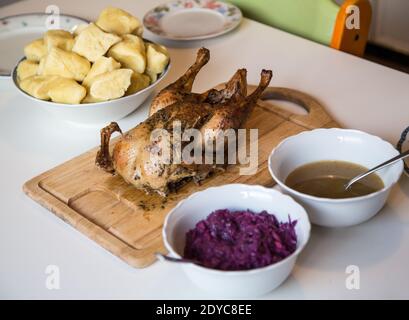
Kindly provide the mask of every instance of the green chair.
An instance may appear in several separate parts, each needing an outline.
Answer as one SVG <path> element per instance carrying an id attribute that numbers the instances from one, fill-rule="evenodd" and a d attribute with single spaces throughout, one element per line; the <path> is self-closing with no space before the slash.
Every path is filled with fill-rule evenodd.
<path id="1" fill-rule="evenodd" d="M 332 47 L 347 52 L 360 56 L 362 56 L 365 48 L 368 37 L 371 18 L 371 7 L 368 0 L 346 0 L 341 7 L 332 0 L 228 0 L 240 8 L 245 16 L 262 23 L 267 24 L 300 36 Z M 347 21 L 350 14 L 355 14 L 357 10 L 349 11 L 353 8 L 359 8 L 360 29 L 349 29 L 347 26 Z"/>

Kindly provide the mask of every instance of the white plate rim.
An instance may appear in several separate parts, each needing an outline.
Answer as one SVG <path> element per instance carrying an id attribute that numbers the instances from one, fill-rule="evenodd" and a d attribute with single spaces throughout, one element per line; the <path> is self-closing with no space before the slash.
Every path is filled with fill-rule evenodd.
<path id="1" fill-rule="evenodd" d="M 153 8 L 146 13 L 143 18 L 143 24 L 145 28 L 157 36 L 164 39 L 174 40 L 181 41 L 187 41 L 207 39 L 216 37 L 222 35 L 231 31 L 240 25 L 243 18 L 240 8 L 230 3 L 225 2 L 216 0 L 215 1 L 197 0 L 208 3 L 210 2 L 219 3 L 229 8 L 231 8 L 237 12 L 237 20 L 233 21 L 230 26 L 219 31 L 207 34 L 195 36 L 189 36 L 183 37 L 173 36 L 164 32 L 158 32 L 158 28 L 153 28 L 151 23 L 147 21 L 150 16 L 155 15 L 155 11 L 159 8 L 167 7 L 175 3 L 180 3 L 193 2 L 197 3 L 197 1 L 191 0 L 173 0 L 157 6 Z M 174 9 L 178 11 L 195 9 L 210 10 L 214 11 L 214 9 L 206 8 L 195 7 L 193 8 L 182 8 Z M 226 19 L 225 15 L 218 12 L 220 14 Z M 158 19 L 159 22 L 162 17 Z"/>

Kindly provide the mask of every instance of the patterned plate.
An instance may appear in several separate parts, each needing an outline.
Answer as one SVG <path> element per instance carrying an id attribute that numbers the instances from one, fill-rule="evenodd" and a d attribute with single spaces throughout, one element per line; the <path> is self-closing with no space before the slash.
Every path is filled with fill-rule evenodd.
<path id="1" fill-rule="evenodd" d="M 209 0 L 177 0 L 157 7 L 148 12 L 144 17 L 143 22 L 146 28 L 153 33 L 163 38 L 175 40 L 194 40 L 214 37 L 229 32 L 238 26 L 242 19 L 242 14 L 239 8 L 233 5 L 219 1 Z"/>
<path id="2" fill-rule="evenodd" d="M 33 40 L 39 38 L 49 29 L 59 29 L 72 30 L 74 26 L 79 24 L 88 23 L 89 21 L 78 17 L 60 14 L 59 16 L 42 13 L 31 13 L 0 18 L 0 43 L 2 44 L 0 47 L 0 78 L 3 77 L 8 78 L 11 71 L 24 54 L 24 46 Z"/>

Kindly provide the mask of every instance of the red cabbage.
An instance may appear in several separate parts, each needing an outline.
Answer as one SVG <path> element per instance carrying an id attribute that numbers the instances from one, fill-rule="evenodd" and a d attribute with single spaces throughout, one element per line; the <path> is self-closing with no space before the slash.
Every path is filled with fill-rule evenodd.
<path id="1" fill-rule="evenodd" d="M 296 250 L 297 240 L 295 229 L 296 221 L 291 221 L 290 216 L 287 222 L 279 222 L 275 216 L 264 211 L 259 213 L 255 213 L 249 210 L 232 212 L 227 209 L 223 209 L 212 212 L 205 220 L 199 221 L 194 228 L 186 233 L 186 242 L 183 257 L 194 260 L 209 268 L 224 270 L 246 270 L 263 267 L 277 262 L 282 260 L 288 256 Z"/>

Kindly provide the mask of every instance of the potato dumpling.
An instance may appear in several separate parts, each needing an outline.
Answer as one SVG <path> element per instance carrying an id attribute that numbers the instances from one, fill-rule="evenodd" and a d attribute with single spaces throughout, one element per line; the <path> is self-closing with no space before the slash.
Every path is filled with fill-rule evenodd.
<path id="1" fill-rule="evenodd" d="M 57 76 L 48 76 L 37 75 L 26 78 L 19 83 L 20 88 L 27 93 L 36 98 L 43 100 L 49 100 L 50 98 L 48 93 L 50 84 L 58 78 Z"/>
<path id="2" fill-rule="evenodd" d="M 52 47 L 56 47 L 67 51 L 71 51 L 73 47 L 74 43 L 74 39 L 73 35 L 69 32 L 64 30 L 48 30 L 44 35 L 44 43 L 47 48 L 48 52 Z"/>
<path id="3" fill-rule="evenodd" d="M 29 60 L 23 60 L 18 64 L 17 71 L 17 76 L 19 81 L 23 80 L 34 75 L 36 75 L 38 70 L 39 66 L 38 62 Z"/>
<path id="4" fill-rule="evenodd" d="M 74 104 L 106 101 L 133 94 L 147 87 L 152 83 L 157 81 L 158 77 L 165 69 L 169 62 L 169 54 L 166 48 L 160 45 L 145 42 L 142 38 L 143 26 L 139 19 L 119 8 L 107 7 L 100 14 L 96 22 L 78 24 L 72 32 L 61 30 L 49 30 L 45 32 L 43 38 L 35 40 L 25 46 L 24 51 L 27 60 L 21 61 L 17 67 L 17 80 L 21 89 L 36 98 L 61 103 Z"/>
<path id="5" fill-rule="evenodd" d="M 146 66 L 146 61 L 145 46 L 144 41 L 140 37 L 133 35 L 124 35 L 122 41 L 116 44 L 109 50 L 107 55 L 111 57 L 120 62 L 123 67 L 131 69 L 139 73 L 144 73 Z"/>
<path id="6" fill-rule="evenodd" d="M 125 93 L 131 83 L 131 78 L 133 71 L 130 69 L 118 69 L 110 72 L 104 73 L 99 75 L 95 77 L 89 90 L 89 95 L 92 96 L 87 98 L 87 100 L 90 101 L 90 97 L 96 101 L 105 101 L 114 99 L 122 97 Z"/>
<path id="7" fill-rule="evenodd" d="M 89 25 L 88 23 L 82 23 L 84 24 L 79 24 L 74 27 L 73 34 L 75 37 L 79 35 L 82 31 L 86 29 Z"/>
<path id="8" fill-rule="evenodd" d="M 98 58 L 92 66 L 89 72 L 85 78 L 82 83 L 84 86 L 89 87 L 92 83 L 93 79 L 98 75 L 104 73 L 118 69 L 121 67 L 121 64 L 111 57 L 107 57 L 101 56 L 103 57 Z"/>
<path id="9" fill-rule="evenodd" d="M 48 94 L 52 101 L 54 102 L 68 104 L 79 104 L 83 99 L 86 95 L 87 91 L 82 85 L 78 84 L 75 80 L 61 77 L 59 77 L 52 81 L 48 87 Z"/>
<path id="10" fill-rule="evenodd" d="M 78 81 L 82 81 L 85 77 L 89 71 L 91 66 L 89 61 L 83 57 L 73 52 L 68 52 L 58 48 L 53 47 L 47 55 L 41 60 L 38 72 L 42 75 L 56 75 L 77 80 Z"/>
<path id="11" fill-rule="evenodd" d="M 143 31 L 143 27 L 138 19 L 127 12 L 118 8 L 108 7 L 102 11 L 97 19 L 96 24 L 103 30 L 107 32 L 117 34 L 117 35 L 134 34 L 141 36 Z"/>
<path id="12" fill-rule="evenodd" d="M 156 73 L 151 72 L 147 70 L 146 69 L 145 74 L 150 78 L 150 82 L 152 83 L 156 82 L 158 78 L 158 74 Z"/>
<path id="13" fill-rule="evenodd" d="M 169 55 L 167 49 L 163 46 L 156 44 L 151 43 L 147 43 L 146 45 L 147 49 L 146 48 L 147 62 L 147 70 L 150 73 L 155 74 L 153 73 L 159 74 L 163 72 L 169 62 Z"/>
<path id="14" fill-rule="evenodd" d="M 94 62 L 100 57 L 104 55 L 112 45 L 121 41 L 121 38 L 116 35 L 104 32 L 98 27 L 95 24 L 91 23 L 76 37 L 72 51 L 77 53 L 82 56 L 88 59 L 89 61 Z"/>
<path id="15" fill-rule="evenodd" d="M 80 102 L 84 104 L 87 103 L 92 103 L 103 102 L 103 100 L 100 100 L 91 96 L 90 94 L 87 94 L 85 98 Z"/>
<path id="16" fill-rule="evenodd" d="M 126 96 L 137 92 L 149 86 L 150 82 L 150 78 L 148 75 L 142 74 L 135 72 L 134 71 L 131 77 L 131 83 L 126 92 Z"/>
<path id="17" fill-rule="evenodd" d="M 38 39 L 33 41 L 24 47 L 24 53 L 27 59 L 29 60 L 36 61 L 40 61 L 42 57 L 44 57 L 47 53 L 47 48 L 44 43 L 43 39 Z"/>

